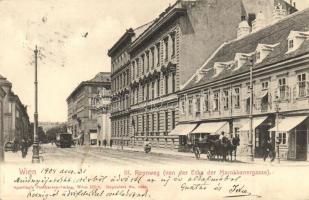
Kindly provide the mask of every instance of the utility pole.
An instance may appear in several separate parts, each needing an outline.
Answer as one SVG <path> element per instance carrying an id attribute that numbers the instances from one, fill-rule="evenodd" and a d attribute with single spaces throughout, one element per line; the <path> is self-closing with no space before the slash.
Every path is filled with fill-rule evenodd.
<path id="1" fill-rule="evenodd" d="M 275 142 L 275 146 L 276 156 L 275 158 L 277 163 L 280 164 L 280 159 L 279 144 L 280 143 L 279 140 L 279 132 L 278 134 L 279 130 L 279 110 L 280 112 L 279 103 L 279 99 L 277 96 L 276 105 L 276 127 Z"/>
<path id="2" fill-rule="evenodd" d="M 34 83 L 35 87 L 35 103 L 34 120 L 34 133 L 33 150 L 32 163 L 40 163 L 39 154 L 39 146 L 38 129 L 38 88 L 37 71 L 37 64 L 38 50 L 36 45 L 34 52 L 35 62 L 35 79 Z"/>
<path id="3" fill-rule="evenodd" d="M 253 144 L 253 68 L 254 62 L 252 58 L 251 57 L 249 66 L 250 68 L 250 104 L 249 121 L 249 145 L 248 143 L 249 151 L 249 161 L 253 162 L 254 161 Z"/>

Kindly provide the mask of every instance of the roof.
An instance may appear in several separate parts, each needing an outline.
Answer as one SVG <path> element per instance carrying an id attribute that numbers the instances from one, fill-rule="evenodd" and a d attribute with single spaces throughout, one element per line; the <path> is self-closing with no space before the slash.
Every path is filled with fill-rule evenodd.
<path id="1" fill-rule="evenodd" d="M 95 77 L 87 81 L 82 81 L 73 91 L 67 98 L 66 100 L 68 101 L 69 99 L 79 91 L 80 91 L 80 89 L 87 85 L 102 85 L 109 86 L 111 85 L 111 81 L 110 77 L 111 73 L 109 72 L 99 72 Z"/>
<path id="2" fill-rule="evenodd" d="M 249 70 L 248 63 L 244 64 L 241 68 L 235 70 L 236 66 L 232 66 L 229 68 L 225 68 L 219 75 L 214 77 L 214 66 L 215 62 L 228 62 L 234 60 L 236 53 L 250 53 L 254 52 L 259 44 L 274 44 L 278 43 L 278 45 L 274 47 L 272 52 L 261 62 L 255 65 L 255 69 L 270 65 L 282 61 L 298 56 L 309 53 L 309 40 L 306 40 L 296 51 L 285 54 L 288 50 L 288 43 L 287 39 L 291 31 L 307 31 L 309 28 L 309 9 L 300 11 L 290 15 L 274 24 L 268 26 L 256 32 L 252 33 L 242 38 L 231 41 L 221 46 L 214 54 L 212 58 L 207 61 L 200 69 L 200 71 L 208 71 L 198 81 L 197 74 L 185 85 L 184 90 L 199 86 L 236 75 L 250 71 Z"/>
<path id="3" fill-rule="evenodd" d="M 108 50 L 108 56 L 112 56 L 121 45 L 122 44 L 127 41 L 130 41 L 131 37 L 135 36 L 133 35 L 135 34 L 133 29 L 131 28 L 129 28 L 120 38 L 111 48 L 111 49 Z"/>
<path id="4" fill-rule="evenodd" d="M 176 14 L 179 12 L 183 13 L 186 11 L 186 7 L 190 6 L 191 5 L 196 2 L 198 1 L 196 0 L 177 0 L 173 5 L 169 5 L 158 17 L 149 23 L 145 24 L 147 26 L 143 27 L 143 29 L 136 37 L 135 35 L 134 41 L 131 46 L 130 49 L 130 51 L 138 47 L 141 42 L 148 37 L 149 37 L 149 34 L 153 33 L 159 27 L 170 19 Z"/>
<path id="5" fill-rule="evenodd" d="M 99 72 L 95 77 L 88 81 L 93 82 L 110 82 L 110 78 L 111 74 L 110 72 Z"/>
<path id="6" fill-rule="evenodd" d="M 3 85 L 7 85 L 11 86 L 13 84 L 11 82 L 6 79 L 8 78 L 6 78 L 0 74 L 0 84 Z"/>
<path id="7" fill-rule="evenodd" d="M 153 20 L 145 24 L 134 29 L 134 32 L 135 34 L 133 38 L 133 41 L 137 39 L 146 29 L 153 24 L 155 20 Z"/>

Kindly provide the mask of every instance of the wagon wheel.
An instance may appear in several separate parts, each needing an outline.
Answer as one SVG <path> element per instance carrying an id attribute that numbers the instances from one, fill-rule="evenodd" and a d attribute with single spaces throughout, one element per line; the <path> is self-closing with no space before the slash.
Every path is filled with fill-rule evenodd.
<path id="1" fill-rule="evenodd" d="M 212 154 L 212 153 L 209 149 L 207 152 L 207 156 L 208 160 L 211 160 L 213 155 Z"/>
<path id="2" fill-rule="evenodd" d="M 197 147 L 194 149 L 194 153 L 197 160 L 201 159 L 200 158 L 200 151 L 199 147 Z"/>

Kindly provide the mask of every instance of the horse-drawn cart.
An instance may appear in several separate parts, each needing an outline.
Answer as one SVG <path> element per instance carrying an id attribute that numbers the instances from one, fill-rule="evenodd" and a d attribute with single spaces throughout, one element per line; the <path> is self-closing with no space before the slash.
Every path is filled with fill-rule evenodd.
<path id="1" fill-rule="evenodd" d="M 228 138 L 224 137 L 223 138 L 222 140 L 219 139 L 221 135 L 217 134 L 207 134 L 205 138 L 199 139 L 197 138 L 193 140 L 192 145 L 192 150 L 195 155 L 196 159 L 200 159 L 200 155 L 202 154 L 206 154 L 208 160 L 219 159 L 226 160 L 227 156 L 231 156 L 230 157 L 232 161 L 233 156 L 234 156 L 236 160 L 236 151 L 237 147 L 239 144 L 239 137 Z"/>
<path id="2" fill-rule="evenodd" d="M 193 145 L 192 143 L 193 153 L 194 153 L 196 158 L 199 159 L 201 154 L 206 154 L 208 159 L 210 160 L 214 158 L 216 154 L 217 155 L 218 155 L 218 151 L 217 146 L 219 145 L 215 144 L 219 141 L 219 135 L 208 135 L 207 137 L 200 140 L 198 139 L 194 140 Z"/>

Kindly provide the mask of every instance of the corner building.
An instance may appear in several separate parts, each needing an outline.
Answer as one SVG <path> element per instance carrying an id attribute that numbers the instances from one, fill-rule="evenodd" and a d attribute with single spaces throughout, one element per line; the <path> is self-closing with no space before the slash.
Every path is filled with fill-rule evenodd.
<path id="1" fill-rule="evenodd" d="M 277 138 L 280 158 L 286 160 L 308 160 L 309 151 L 308 146 L 309 123 L 308 119 L 309 113 L 308 95 L 309 89 L 308 78 L 309 74 L 308 47 L 309 36 L 308 29 L 309 9 L 288 15 L 282 4 L 277 4 L 273 9 L 273 21 L 268 21 L 261 11 L 251 27 L 245 19 L 241 22 L 238 29 L 238 38 L 227 43 L 220 47 L 208 61 L 198 70 L 179 95 L 182 115 L 181 124 L 184 128 L 189 126 L 193 129 L 187 131 L 189 137 L 202 138 L 209 134 L 224 132 L 240 136 L 240 144 L 237 154 L 242 155 L 248 155 L 249 147 L 249 122 L 250 100 L 252 95 L 253 131 L 253 150 L 255 157 L 263 157 L 263 146 L 268 138 L 272 138 L 273 146 Z M 250 89 L 250 64 L 253 68 L 253 93 Z M 264 25 L 257 29 L 253 24 L 259 24 Z M 254 61 L 252 65 L 250 60 Z"/>
<path id="2" fill-rule="evenodd" d="M 112 107 L 118 109 L 124 105 L 120 102 L 128 102 L 125 97 L 129 97 L 129 106 L 125 109 L 124 115 L 116 116 L 114 111 L 112 111 L 112 127 L 114 138 L 123 141 L 128 145 L 142 145 L 145 138 L 149 138 L 153 147 L 176 150 L 180 149 L 179 143 L 183 143 L 178 135 L 168 135 L 179 121 L 179 112 L 177 92 L 181 91 L 184 87 L 186 83 L 196 71 L 212 54 L 223 42 L 236 38 L 236 30 L 241 20 L 242 13 L 252 13 L 252 16 L 257 16 L 258 10 L 273 6 L 274 1 L 261 1 L 265 4 L 257 4 L 250 1 L 235 0 L 227 1 L 223 0 L 211 1 L 202 0 L 196 1 L 186 1 L 178 0 L 176 3 L 169 7 L 163 12 L 153 21 L 139 28 L 132 31 L 132 34 L 128 42 L 122 44 L 127 48 L 119 52 L 126 52 L 127 58 L 129 62 L 124 61 L 123 67 L 119 67 L 118 71 L 114 71 L 114 77 L 121 77 L 112 80 L 112 84 L 116 91 L 116 98 L 112 99 Z M 128 77 L 121 79 L 122 70 L 129 69 Z M 114 45 L 113 50 L 123 40 L 124 36 Z M 114 58 L 112 58 L 112 72 L 115 67 Z M 122 98 L 117 97 L 120 93 Z M 122 82 L 129 80 L 129 82 Z"/>

